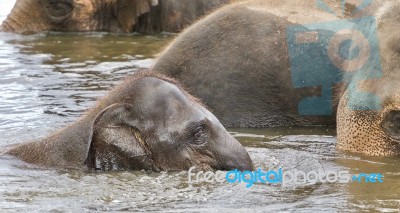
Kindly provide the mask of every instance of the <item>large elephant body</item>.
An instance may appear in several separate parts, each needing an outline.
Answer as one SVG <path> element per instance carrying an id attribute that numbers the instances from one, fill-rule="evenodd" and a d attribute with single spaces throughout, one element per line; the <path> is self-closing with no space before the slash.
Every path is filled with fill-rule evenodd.
<path id="1" fill-rule="evenodd" d="M 148 33 L 171 32 L 178 32 L 201 16 L 218 7 L 229 2 L 229 0 L 187 0 L 183 1 L 179 0 L 17 0 L 15 5 L 11 12 L 3 23 L 2 28 L 3 31 L 20 33 L 32 33 L 46 31 L 82 32 L 89 31 L 105 31 L 117 33 L 129 33 L 133 32 Z"/>
<path id="2" fill-rule="evenodd" d="M 339 20 L 336 16 L 320 10 L 308 11 L 314 7 L 314 1 L 286 1 L 266 0 L 264 1 L 249 1 L 226 6 L 193 25 L 176 38 L 158 59 L 154 67 L 158 71 L 177 78 L 187 87 L 207 104 L 224 124 L 230 127 L 263 127 L 286 126 L 329 125 L 335 125 L 335 113 L 327 116 L 310 116 L 298 114 L 298 104 L 302 99 L 312 96 L 321 96 L 321 88 L 317 85 L 304 88 L 293 87 L 286 32 L 287 27 L 303 22 L 313 22 Z M 323 54 L 323 50 L 319 49 L 317 54 Z M 288 13 L 289 17 L 281 17 Z M 302 16 L 307 13 L 306 17 Z"/>
<path id="3" fill-rule="evenodd" d="M 396 1 L 330 1 L 254 0 L 225 6 L 188 28 L 170 44 L 160 56 L 153 68 L 178 79 L 194 94 L 202 99 L 213 111 L 223 124 L 233 127 L 266 127 L 279 126 L 334 125 L 336 120 L 338 139 L 337 147 L 342 150 L 363 153 L 371 155 L 400 155 L 400 114 L 399 47 L 400 41 L 398 20 L 400 16 L 400 3 Z"/>

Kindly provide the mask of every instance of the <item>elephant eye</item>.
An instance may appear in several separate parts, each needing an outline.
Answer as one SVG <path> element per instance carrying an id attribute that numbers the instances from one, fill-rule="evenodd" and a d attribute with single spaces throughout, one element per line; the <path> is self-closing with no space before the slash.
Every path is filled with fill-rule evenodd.
<path id="1" fill-rule="evenodd" d="M 71 0 L 42 0 L 42 3 L 45 9 L 46 13 L 52 22 L 58 23 L 66 19 L 71 13 L 73 9 L 73 1 Z"/>
<path id="2" fill-rule="evenodd" d="M 384 131 L 387 135 L 393 139 L 398 140 L 400 140 L 400 110 L 393 110 L 388 113 L 385 116 L 381 124 L 381 126 Z"/>
<path id="3" fill-rule="evenodd" d="M 190 140 L 191 143 L 195 145 L 204 145 L 208 140 L 208 134 L 207 130 L 203 124 L 199 125 L 194 128 L 193 135 Z"/>

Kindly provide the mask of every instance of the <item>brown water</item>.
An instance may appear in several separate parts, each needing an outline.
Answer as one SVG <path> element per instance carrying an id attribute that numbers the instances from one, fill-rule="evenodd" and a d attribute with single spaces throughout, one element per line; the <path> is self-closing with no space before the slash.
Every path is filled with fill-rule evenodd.
<path id="1" fill-rule="evenodd" d="M 400 158 L 375 158 L 335 152 L 335 130 L 320 128 L 275 128 L 273 129 L 231 129 L 232 134 L 242 142 L 249 152 L 257 167 L 288 170 L 296 168 L 303 171 L 320 170 L 347 171 L 351 173 L 381 173 L 385 176 L 383 183 L 345 183 L 291 184 L 287 186 L 268 184 L 256 184 L 249 188 L 242 184 L 218 183 L 201 183 L 188 188 L 188 172 L 148 173 L 139 171 L 129 172 L 87 173 L 65 170 L 46 170 L 32 166 L 6 156 L 0 157 L 0 212 L 35 212 L 130 211 L 147 211 L 189 212 L 196 211 L 207 212 L 256 211 L 333 212 L 358 212 L 365 210 L 396 212 L 400 210 Z M 136 35 L 120 36 L 105 34 L 44 34 L 25 36 L 2 33 L 0 40 L 0 146 L 16 143 L 44 136 L 50 132 L 76 119 L 112 86 L 120 82 L 122 78 L 138 69 L 151 66 L 154 56 L 171 38 L 167 36 L 140 36 Z"/>

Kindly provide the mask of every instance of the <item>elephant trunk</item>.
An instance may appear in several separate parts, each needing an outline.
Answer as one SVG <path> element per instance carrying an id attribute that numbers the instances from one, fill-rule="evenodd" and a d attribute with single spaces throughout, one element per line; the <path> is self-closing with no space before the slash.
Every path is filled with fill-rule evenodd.
<path id="1" fill-rule="evenodd" d="M 227 134 L 226 138 L 225 138 L 220 141 L 224 141 L 224 144 L 222 144 L 215 148 L 217 151 L 217 159 L 220 159 L 219 160 L 220 165 L 224 165 L 218 169 L 224 170 L 232 170 L 237 169 L 241 171 L 252 171 L 254 168 L 252 161 L 248 153 L 244 147 L 232 136 Z"/>

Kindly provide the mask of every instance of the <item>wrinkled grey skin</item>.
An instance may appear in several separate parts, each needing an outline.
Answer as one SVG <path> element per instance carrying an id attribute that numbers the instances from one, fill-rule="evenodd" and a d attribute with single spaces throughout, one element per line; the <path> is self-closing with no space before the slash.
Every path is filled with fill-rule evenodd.
<path id="1" fill-rule="evenodd" d="M 286 126 L 335 125 L 335 113 L 330 116 L 303 116 L 298 113 L 298 103 L 304 98 L 314 96 L 321 96 L 321 87 L 294 88 L 291 81 L 291 73 L 285 32 L 287 26 L 295 25 L 295 22 L 284 17 L 280 17 L 267 10 L 277 7 L 277 11 L 282 11 L 279 7 L 286 4 L 293 5 L 293 10 L 302 15 L 300 4 L 307 2 L 306 11 L 315 6 L 315 1 L 290 1 L 263 0 L 257 1 L 244 2 L 225 6 L 188 28 L 178 36 L 160 56 L 154 66 L 155 69 L 167 75 L 178 79 L 186 87 L 209 106 L 224 125 L 230 127 L 263 127 Z"/>
<path id="2" fill-rule="evenodd" d="M 176 38 L 160 56 L 154 68 L 168 75 L 175 77 L 195 95 L 204 101 L 225 126 L 256 127 L 320 125 L 337 125 L 337 150 L 377 156 L 400 156 L 400 83 L 399 79 L 400 43 L 399 21 L 400 17 L 400 2 L 396 0 L 374 0 L 362 10 L 355 10 L 360 3 L 369 1 L 346 0 L 344 16 L 338 16 L 317 8 L 314 0 L 295 1 L 291 0 L 253 0 L 226 6 L 193 25 Z M 354 30 L 334 32 L 336 36 L 363 43 L 356 48 L 372 45 L 377 47 L 361 53 L 363 59 L 372 60 L 379 56 L 382 77 L 376 75 L 378 68 L 373 65 L 356 60 L 352 63 L 341 62 L 339 57 L 330 57 L 326 55 L 329 50 L 315 49 L 312 56 L 325 54 L 325 61 L 339 61 L 334 65 L 343 70 L 340 77 L 343 83 L 336 87 L 332 95 L 334 103 L 332 108 L 335 113 L 331 116 L 321 117 L 301 116 L 297 108 L 299 101 L 306 97 L 321 96 L 321 87 L 295 89 L 292 84 L 286 30 L 288 26 L 306 27 L 311 23 L 339 21 L 356 23 L 365 31 L 369 31 L 377 35 L 377 44 L 361 39 Z M 358 22 L 350 21 L 361 17 L 374 17 L 377 29 L 369 22 Z M 324 0 L 331 8 L 340 10 L 340 0 Z M 367 108 L 376 104 L 376 100 L 380 101 L 378 109 Z M 318 37 L 323 37 L 323 30 L 319 30 Z M 357 65 L 365 68 L 354 69 Z M 316 39 L 311 35 L 308 39 Z M 334 43 L 333 47 L 341 44 Z"/>
<path id="3" fill-rule="evenodd" d="M 18 157 L 27 162 L 49 167 L 62 168 L 73 168 L 91 170 L 151 170 L 155 171 L 186 170 L 193 166 L 203 170 L 229 170 L 234 169 L 249 170 L 253 168 L 251 159 L 243 146 L 228 133 L 215 116 L 194 98 L 176 85 L 174 81 L 163 76 L 146 73 L 139 73 L 127 79 L 124 83 L 113 90 L 85 115 L 81 119 L 69 126 L 39 141 L 24 143 L 11 148 L 7 153 Z"/>
<path id="4" fill-rule="evenodd" d="M 33 33 L 45 31 L 83 32 L 86 31 L 105 31 L 117 33 L 125 33 L 138 32 L 145 33 L 172 32 L 178 32 L 191 23 L 199 17 L 216 8 L 229 2 L 229 0 L 121 0 L 17 0 L 14 7 L 2 26 L 3 31 L 19 33 Z"/>

